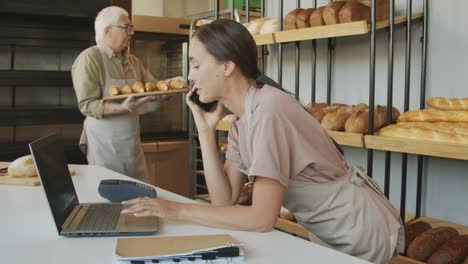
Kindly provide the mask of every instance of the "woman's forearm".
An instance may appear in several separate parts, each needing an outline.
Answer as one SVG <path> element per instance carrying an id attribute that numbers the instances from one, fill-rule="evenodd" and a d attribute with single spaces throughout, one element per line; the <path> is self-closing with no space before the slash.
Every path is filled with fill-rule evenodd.
<path id="1" fill-rule="evenodd" d="M 199 134 L 200 145 L 203 159 L 203 163 L 204 173 L 211 201 L 213 205 L 227 205 L 232 204 L 231 197 L 232 189 L 228 179 L 224 173 L 223 167 L 219 158 L 217 149 L 217 145 L 215 139 L 215 135 L 216 131 L 211 131 L 207 132 L 203 132 Z"/>

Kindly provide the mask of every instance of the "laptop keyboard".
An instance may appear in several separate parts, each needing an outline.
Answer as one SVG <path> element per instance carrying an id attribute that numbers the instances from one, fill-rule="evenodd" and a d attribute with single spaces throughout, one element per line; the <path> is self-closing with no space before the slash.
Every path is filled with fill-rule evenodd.
<path id="1" fill-rule="evenodd" d="M 93 204 L 88 207 L 88 209 L 80 222 L 77 227 L 78 231 L 99 230 L 115 230 L 122 207 L 122 204 Z"/>

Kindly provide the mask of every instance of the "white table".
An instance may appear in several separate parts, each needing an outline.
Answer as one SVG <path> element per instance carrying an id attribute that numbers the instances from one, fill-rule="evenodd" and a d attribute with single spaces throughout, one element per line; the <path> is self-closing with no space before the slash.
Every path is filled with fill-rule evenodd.
<path id="1" fill-rule="evenodd" d="M 58 236 L 54 222 L 44 194 L 41 187 L 19 186 L 8 186 L 2 185 L 0 189 L 0 263 L 70 263 L 112 263 L 117 238 L 69 238 Z M 267 233 L 260 233 L 224 230 L 163 220 L 160 224 L 160 230 L 156 236 L 194 235 L 213 234 L 230 234 L 243 243 L 246 257 L 246 263 L 256 263 L 260 264 L 271 263 L 369 263 L 364 261 L 275 230 Z M 97 187 L 100 180 L 109 178 L 130 179 L 125 176 L 97 166 L 69 165 L 78 174 L 72 177 L 80 202 L 99 202 L 106 201 L 97 193 Z M 159 197 L 170 200 L 186 202 L 195 202 L 189 199 L 161 189 L 157 189 Z"/>

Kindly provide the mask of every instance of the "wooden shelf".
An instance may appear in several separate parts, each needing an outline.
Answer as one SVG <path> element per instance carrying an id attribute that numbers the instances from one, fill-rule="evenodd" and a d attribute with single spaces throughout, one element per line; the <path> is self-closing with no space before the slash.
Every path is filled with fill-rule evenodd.
<path id="1" fill-rule="evenodd" d="M 364 146 L 364 138 L 363 134 L 334 131 L 327 131 L 329 134 L 338 144 L 346 146 L 358 147 L 363 148 Z"/>
<path id="2" fill-rule="evenodd" d="M 266 34 L 253 36 L 257 45 L 261 45 L 292 42 L 299 41 L 318 39 L 340 37 L 366 34 L 370 32 L 371 30 L 370 24 L 367 24 L 366 21 L 357 21 L 355 22 L 347 23 L 307 28 L 277 32 Z M 388 19 L 386 20 L 378 21 L 376 24 L 376 29 L 388 28 L 390 24 Z M 395 19 L 395 25 L 402 24 L 407 21 L 406 16 L 397 16 Z M 415 13 L 412 17 L 413 20 L 421 19 L 424 15 L 421 13 Z"/>
<path id="3" fill-rule="evenodd" d="M 364 136 L 365 148 L 371 149 L 389 151 L 430 156 L 466 160 L 468 160 L 468 144 L 458 144 L 421 140 L 417 140 L 401 138 L 387 137 L 366 135 L 368 136 Z"/>

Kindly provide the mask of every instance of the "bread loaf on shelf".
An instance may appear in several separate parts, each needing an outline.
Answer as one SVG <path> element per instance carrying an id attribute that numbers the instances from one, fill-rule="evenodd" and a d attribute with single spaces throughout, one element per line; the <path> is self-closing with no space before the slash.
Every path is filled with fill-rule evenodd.
<path id="1" fill-rule="evenodd" d="M 416 260 L 423 261 L 427 260 L 439 247 L 449 240 L 458 236 L 459 235 L 458 231 L 451 227 L 438 227 L 426 231 L 420 235 L 414 240 L 411 243 L 408 248 L 408 257 Z"/>
<path id="2" fill-rule="evenodd" d="M 296 8 L 298 9 L 294 9 L 288 13 L 284 19 L 284 30 L 293 30 L 298 28 L 296 24 L 296 18 L 299 13 L 304 10 L 301 8 Z"/>
<path id="3" fill-rule="evenodd" d="M 461 235 L 450 240 L 445 243 L 434 252 L 430 257 L 427 262 L 429 264 L 433 264 L 462 263 L 468 255 L 468 235 Z"/>
<path id="4" fill-rule="evenodd" d="M 398 119 L 399 122 L 422 122 L 420 121 L 427 122 L 439 122 L 443 121 L 450 122 L 468 122 L 468 110 L 441 110 L 432 108 L 428 108 L 428 109 L 409 111 L 401 115 Z"/>
<path id="5" fill-rule="evenodd" d="M 397 126 L 402 127 L 407 127 L 411 128 L 414 127 L 425 128 L 441 132 L 452 134 L 458 134 L 468 136 L 468 123 L 446 122 L 437 122 L 433 123 L 427 122 L 401 122 L 397 124 Z"/>
<path id="6" fill-rule="evenodd" d="M 334 1 L 325 6 L 325 7 L 322 12 L 322 16 L 324 21 L 326 25 L 331 25 L 340 23 L 339 22 L 338 15 L 341 9 L 348 2 L 344 1 Z"/>
<path id="7" fill-rule="evenodd" d="M 247 30 L 253 35 L 261 34 L 260 33 L 260 31 L 263 26 L 265 22 L 269 20 L 269 18 L 259 18 L 249 22 L 249 24 L 247 26 Z"/>
<path id="8" fill-rule="evenodd" d="M 390 0 L 376 0 L 376 19 L 377 21 L 384 20 L 389 18 L 390 6 Z M 357 1 L 371 8 L 372 4 L 372 0 L 359 0 Z M 351 2 L 356 0 L 346 0 L 350 2 Z"/>
<path id="9" fill-rule="evenodd" d="M 322 126 L 326 129 L 330 131 L 344 131 L 344 128 L 346 120 L 352 115 L 353 111 L 353 107 L 351 106 L 340 106 L 337 110 L 327 113 L 323 118 L 321 122 Z"/>
<path id="10" fill-rule="evenodd" d="M 311 14 L 315 11 L 315 8 L 307 8 L 303 10 L 296 16 L 296 24 L 298 29 L 302 28 L 306 28 L 310 27 L 310 18 Z"/>
<path id="11" fill-rule="evenodd" d="M 278 31 L 278 20 L 277 16 L 266 21 L 263 25 L 260 31 L 260 34 L 266 34 L 276 32 Z"/>
<path id="12" fill-rule="evenodd" d="M 367 133 L 368 129 L 369 109 L 363 111 L 362 110 L 352 114 L 348 119 L 345 124 L 345 131 L 353 133 Z M 387 107 L 378 105 L 374 109 L 374 129 L 378 129 L 384 126 L 386 122 L 387 113 Z M 399 115 L 399 111 L 393 107 L 392 110 L 392 121 L 395 121 Z"/>
<path id="13" fill-rule="evenodd" d="M 310 26 L 313 27 L 321 26 L 325 25 L 325 23 L 323 19 L 322 13 L 325 6 L 321 6 L 323 7 L 318 8 L 311 14 L 310 19 Z"/>
<path id="14" fill-rule="evenodd" d="M 432 228 L 431 227 L 428 223 L 427 223 L 423 221 L 418 221 L 408 225 L 405 225 L 405 252 L 407 252 L 408 247 L 414 239 L 424 232 Z"/>
<path id="15" fill-rule="evenodd" d="M 452 98 L 437 97 L 433 98 L 430 98 L 427 102 L 427 104 L 434 108 L 436 108 L 442 110 L 468 110 L 468 98 Z"/>
<path id="16" fill-rule="evenodd" d="M 310 103 L 305 106 L 306 110 L 311 114 L 313 115 L 316 111 L 320 111 L 319 110 L 328 106 L 328 105 L 329 104 L 321 102 L 323 103 Z"/>
<path id="17" fill-rule="evenodd" d="M 346 4 L 340 11 L 338 16 L 339 22 L 340 23 L 346 23 L 358 21 L 366 21 L 366 23 L 370 23 L 371 17 L 371 11 L 370 7 L 367 6 L 362 3 L 353 1 L 351 1 Z"/>
<path id="18" fill-rule="evenodd" d="M 312 114 L 319 122 L 321 122 L 325 115 L 328 113 L 335 111 L 340 107 L 344 105 L 342 104 L 336 104 L 322 108 L 321 109 L 317 111 Z"/>
<path id="19" fill-rule="evenodd" d="M 468 136 L 460 134 L 452 134 L 438 131 L 426 128 L 418 127 L 406 127 L 395 125 L 390 125 L 379 130 L 379 135 L 382 136 L 393 137 L 410 139 L 421 140 L 436 141 L 440 142 L 457 143 L 468 144 Z"/>

